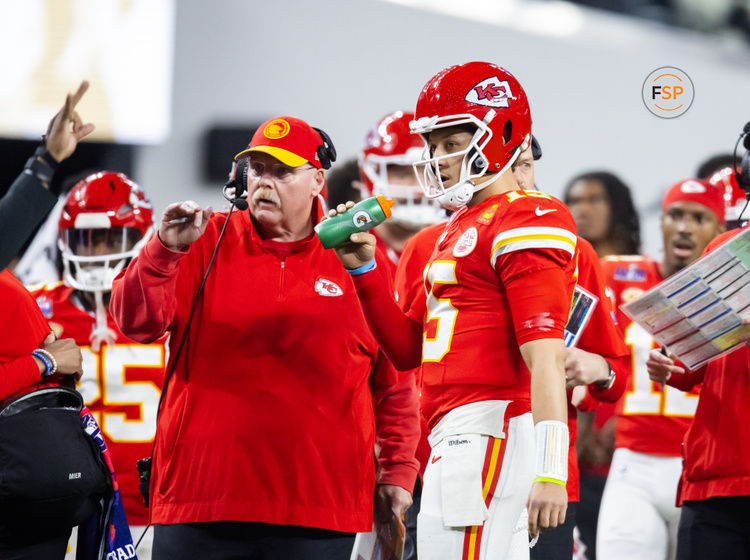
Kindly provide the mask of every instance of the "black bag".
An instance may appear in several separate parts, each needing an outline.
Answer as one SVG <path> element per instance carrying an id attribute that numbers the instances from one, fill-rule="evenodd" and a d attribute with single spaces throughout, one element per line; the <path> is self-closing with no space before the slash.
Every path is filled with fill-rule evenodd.
<path id="1" fill-rule="evenodd" d="M 0 410 L 0 523 L 8 528 L 27 527 L 31 524 L 55 524 L 60 527 L 74 527 L 89 519 L 101 506 L 101 500 L 111 489 L 111 476 L 100 458 L 98 446 L 82 428 L 80 414 L 83 404 L 82 397 L 77 391 L 61 387 L 48 387 L 15 398 L 3 404 Z"/>

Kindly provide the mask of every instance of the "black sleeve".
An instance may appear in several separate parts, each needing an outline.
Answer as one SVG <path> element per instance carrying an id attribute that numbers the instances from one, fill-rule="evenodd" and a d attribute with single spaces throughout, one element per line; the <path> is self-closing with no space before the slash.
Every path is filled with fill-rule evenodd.
<path id="1" fill-rule="evenodd" d="M 43 187 L 41 181 L 36 177 L 26 172 L 22 172 L 13 183 L 7 193 L 0 201 L 0 271 L 2 271 L 16 255 L 35 229 L 46 217 L 57 202 L 57 197 L 51 192 Z"/>

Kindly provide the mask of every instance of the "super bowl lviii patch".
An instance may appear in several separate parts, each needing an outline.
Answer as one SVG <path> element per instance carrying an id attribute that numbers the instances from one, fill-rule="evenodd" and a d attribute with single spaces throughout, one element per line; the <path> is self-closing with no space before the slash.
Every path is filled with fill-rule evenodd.
<path id="1" fill-rule="evenodd" d="M 474 249 L 476 247 L 478 234 L 476 227 L 471 227 L 463 233 L 456 243 L 453 250 L 453 256 L 458 257 L 462 257 L 471 253 Z"/>

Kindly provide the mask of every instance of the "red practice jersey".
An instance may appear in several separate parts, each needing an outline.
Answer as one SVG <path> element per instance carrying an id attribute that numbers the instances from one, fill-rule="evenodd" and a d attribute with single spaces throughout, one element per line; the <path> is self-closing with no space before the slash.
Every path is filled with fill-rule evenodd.
<path id="1" fill-rule="evenodd" d="M 662 387 L 649 379 L 646 364 L 650 350 L 658 346 L 648 333 L 621 311 L 620 306 L 639 296 L 644 292 L 664 280 L 659 270 L 659 263 L 642 256 L 609 256 L 602 259 L 602 266 L 616 306 L 618 323 L 626 343 L 631 350 L 632 368 L 624 396 L 618 407 L 618 415 L 616 431 L 616 447 L 629 449 L 637 452 L 665 456 L 680 456 L 682 440 L 692 421 L 698 401 L 698 390 L 694 389 L 687 393 L 670 386 Z"/>
<path id="2" fill-rule="evenodd" d="M 537 192 L 513 191 L 491 197 L 471 207 L 465 207 L 455 213 L 438 239 L 425 274 L 426 290 L 421 292 L 408 312 L 409 317 L 424 324 L 422 351 L 422 410 L 430 425 L 434 426 L 446 412 L 464 404 L 495 399 L 518 401 L 530 405 L 530 374 L 521 356 L 519 346 L 532 340 L 563 337 L 563 328 L 567 320 L 574 283 L 576 236 L 574 223 L 566 207 L 551 196 Z"/>
<path id="3" fill-rule="evenodd" d="M 83 310 L 76 302 L 76 296 L 71 288 L 60 282 L 32 290 L 32 294 L 43 314 L 58 337 L 74 339 L 81 348 L 83 359 L 83 375 L 77 386 L 85 402 L 96 418 L 112 456 L 128 521 L 132 525 L 147 525 L 148 513 L 139 491 L 139 479 L 135 461 L 150 456 L 156 427 L 156 416 L 165 363 L 164 338 L 149 344 L 137 343 L 122 334 L 108 313 L 107 322 L 116 335 L 115 345 L 103 344 L 97 353 L 91 349 L 90 336 L 96 324 L 95 316 Z"/>

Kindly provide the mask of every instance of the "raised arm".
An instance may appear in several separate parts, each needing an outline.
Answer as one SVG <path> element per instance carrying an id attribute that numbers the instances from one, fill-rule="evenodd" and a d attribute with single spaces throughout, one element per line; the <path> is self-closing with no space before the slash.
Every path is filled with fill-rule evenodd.
<path id="1" fill-rule="evenodd" d="M 8 192 L 0 201 L 0 271 L 7 265 L 54 206 L 58 197 L 49 190 L 52 177 L 59 163 L 73 153 L 79 141 L 94 130 L 94 124 L 84 124 L 75 109 L 88 87 L 88 82 L 83 81 L 75 93 L 67 95 L 64 105 L 52 119 L 45 138 L 32 157 L 28 160 L 23 173 L 16 178 Z"/>

